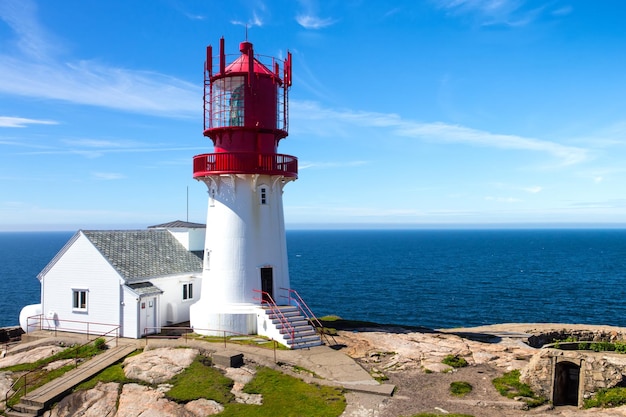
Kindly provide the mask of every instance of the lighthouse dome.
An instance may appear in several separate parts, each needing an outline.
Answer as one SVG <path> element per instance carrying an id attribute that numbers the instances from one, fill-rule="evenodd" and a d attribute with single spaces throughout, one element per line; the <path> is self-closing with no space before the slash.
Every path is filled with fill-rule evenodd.
<path id="1" fill-rule="evenodd" d="M 243 54 L 240 56 L 226 67 L 224 72 L 225 74 L 244 73 L 248 73 L 250 66 L 250 59 L 252 59 L 252 72 L 259 74 L 273 75 L 275 74 L 257 59 L 254 56 L 252 43 L 246 41 L 240 43 L 240 52 Z"/>

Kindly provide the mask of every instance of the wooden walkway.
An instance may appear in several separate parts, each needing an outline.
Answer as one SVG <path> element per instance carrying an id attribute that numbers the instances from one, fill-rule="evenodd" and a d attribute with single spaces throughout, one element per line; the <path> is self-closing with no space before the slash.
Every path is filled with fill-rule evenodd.
<path id="1" fill-rule="evenodd" d="M 29 393 L 22 397 L 20 403 L 13 407 L 13 410 L 6 410 L 6 416 L 11 417 L 30 417 L 39 415 L 51 404 L 65 395 L 82 382 L 90 378 L 123 358 L 137 349 L 137 343 L 121 343 L 116 347 L 109 349 L 105 352 L 96 356 L 61 376 Z"/>

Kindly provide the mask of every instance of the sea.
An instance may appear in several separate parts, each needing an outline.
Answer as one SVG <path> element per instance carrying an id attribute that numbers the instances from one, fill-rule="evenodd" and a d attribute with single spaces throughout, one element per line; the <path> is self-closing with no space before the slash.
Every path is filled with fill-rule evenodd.
<path id="1" fill-rule="evenodd" d="M 515 322 L 603 324 L 626 327 L 626 229 L 545 229 L 433 230 L 413 229 L 409 230 L 287 230 L 287 242 L 291 287 L 297 291 L 317 316 L 334 315 L 346 319 L 369 321 L 384 324 L 445 328 Z M 1 232 L 0 240 L 0 327 L 17 325 L 21 306 L 40 302 L 40 286 L 37 275 L 72 236 L 74 232 Z"/>

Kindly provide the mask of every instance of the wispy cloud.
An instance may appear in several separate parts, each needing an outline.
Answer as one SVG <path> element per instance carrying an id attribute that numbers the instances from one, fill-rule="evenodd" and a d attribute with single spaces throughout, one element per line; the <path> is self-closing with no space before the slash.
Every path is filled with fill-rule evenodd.
<path id="1" fill-rule="evenodd" d="M 55 125 L 59 122 L 48 120 L 42 120 L 16 117 L 0 116 L 0 127 L 19 128 L 28 127 L 26 126 L 34 124 Z"/>
<path id="2" fill-rule="evenodd" d="M 323 119 L 327 127 L 334 123 L 340 126 L 354 125 L 362 127 L 375 128 L 384 128 L 396 135 L 432 142 L 449 143 L 460 143 L 469 145 L 514 150 L 520 150 L 546 153 L 559 159 L 562 165 L 570 165 L 580 163 L 588 159 L 589 151 L 584 148 L 569 146 L 550 141 L 513 135 L 494 133 L 462 126 L 437 122 L 425 123 L 403 119 L 399 115 L 371 112 L 364 112 L 344 110 L 340 111 L 320 107 L 317 103 L 293 101 L 291 106 L 292 112 L 292 120 L 296 119 L 317 121 Z"/>
<path id="3" fill-rule="evenodd" d="M 169 76 L 153 72 L 128 69 L 106 65 L 93 60 L 78 60 L 62 61 L 55 56 L 59 49 L 58 43 L 50 43 L 52 38 L 38 22 L 34 3 L 28 0 L 13 1 L 7 0 L 0 3 L 0 18 L 6 22 L 13 31 L 16 40 L 13 45 L 16 51 L 0 53 L 0 93 L 64 101 L 74 103 L 105 107 L 126 111 L 170 117 L 181 117 L 194 116 L 198 114 L 197 97 L 201 96 L 200 86 Z"/>
<path id="4" fill-rule="evenodd" d="M 231 24 L 240 26 L 244 26 L 248 28 L 258 26 L 256 27 L 261 27 L 265 24 L 263 20 L 256 11 L 253 11 L 253 13 L 251 17 L 246 21 L 237 20 L 233 20 L 232 19 Z"/>
<path id="5" fill-rule="evenodd" d="M 532 194 L 536 194 L 541 192 L 544 189 L 540 186 L 532 186 L 530 187 L 526 187 L 522 188 L 522 190 Z"/>
<path id="6" fill-rule="evenodd" d="M 92 172 L 91 175 L 94 178 L 100 180 L 107 180 L 105 181 L 113 180 L 117 180 L 124 179 L 125 175 L 119 173 L 103 172 Z"/>
<path id="7" fill-rule="evenodd" d="M 473 15 L 478 19 L 481 25 L 489 26 L 491 25 L 520 26 L 524 26 L 534 21 L 540 14 L 545 7 L 540 7 L 531 9 L 525 8 L 525 0 L 435 0 L 437 5 L 451 14 L 458 15 Z"/>
<path id="8" fill-rule="evenodd" d="M 318 2 L 315 0 L 300 0 L 299 3 L 303 11 L 296 15 L 296 22 L 306 29 L 321 29 L 335 24 L 337 20 L 330 17 L 320 17 L 318 12 L 319 6 Z"/>
<path id="9" fill-rule="evenodd" d="M 320 29 L 329 26 L 333 25 L 337 20 L 330 18 L 321 18 L 317 16 L 304 14 L 299 14 L 301 15 L 296 16 L 296 21 L 303 27 L 307 29 Z"/>

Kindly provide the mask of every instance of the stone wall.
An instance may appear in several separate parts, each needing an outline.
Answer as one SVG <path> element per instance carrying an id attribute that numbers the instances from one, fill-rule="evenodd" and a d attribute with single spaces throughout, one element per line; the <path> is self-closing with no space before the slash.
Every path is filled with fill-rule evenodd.
<path id="1" fill-rule="evenodd" d="M 556 370 L 558 364 L 571 364 L 580 367 L 578 397 L 578 406 L 582 406 L 584 399 L 589 398 L 601 388 L 611 388 L 621 384 L 626 378 L 626 355 L 607 352 L 577 351 L 568 351 L 548 348 L 543 349 L 533 356 L 529 363 L 521 372 L 520 381 L 529 385 L 534 392 L 547 398 L 551 401 L 555 401 L 556 381 Z"/>

